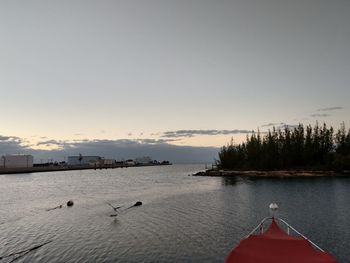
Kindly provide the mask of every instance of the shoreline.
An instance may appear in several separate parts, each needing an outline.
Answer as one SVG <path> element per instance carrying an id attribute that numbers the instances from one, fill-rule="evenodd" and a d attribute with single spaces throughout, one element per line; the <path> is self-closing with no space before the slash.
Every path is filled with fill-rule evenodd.
<path id="1" fill-rule="evenodd" d="M 252 177 L 256 178 L 260 177 L 265 178 L 294 178 L 299 177 L 297 178 L 324 177 L 334 177 L 339 176 L 346 177 L 350 177 L 350 171 L 336 172 L 337 171 L 307 170 L 273 170 L 269 171 L 249 170 L 240 171 L 238 170 L 217 170 L 209 169 L 209 170 L 198 172 L 191 176 L 198 176 L 221 177 L 248 177 L 246 178 Z"/>
<path id="2" fill-rule="evenodd" d="M 70 166 L 72 167 L 66 166 L 51 166 L 39 167 L 17 168 L 0 168 L 0 175 L 7 174 L 25 174 L 30 173 L 49 172 L 62 171 L 83 170 L 98 170 L 107 169 L 126 168 L 135 167 L 156 166 L 160 166 L 171 165 L 171 163 L 167 164 L 141 164 L 129 166 L 123 165 L 124 166 L 117 165 L 113 165 L 95 166 L 97 167 L 91 166 Z"/>

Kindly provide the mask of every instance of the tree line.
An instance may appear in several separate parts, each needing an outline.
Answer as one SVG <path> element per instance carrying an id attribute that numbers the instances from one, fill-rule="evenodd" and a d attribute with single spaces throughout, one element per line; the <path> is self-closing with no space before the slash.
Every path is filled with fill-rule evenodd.
<path id="1" fill-rule="evenodd" d="M 226 169 L 249 170 L 253 169 L 260 170 L 295 169 L 345 170 L 350 169 L 350 128 L 347 132 L 343 122 L 339 130 L 334 131 L 333 127 L 329 127 L 324 123 L 321 127 L 317 123 L 313 128 L 310 124 L 305 127 L 302 123 L 293 128 L 287 126 L 281 129 L 274 128 L 265 133 L 252 131 L 251 135 L 247 135 L 246 141 L 240 144 L 234 144 L 233 139 L 227 146 L 223 146 L 219 152 L 219 159 L 217 163 L 220 168 Z"/>

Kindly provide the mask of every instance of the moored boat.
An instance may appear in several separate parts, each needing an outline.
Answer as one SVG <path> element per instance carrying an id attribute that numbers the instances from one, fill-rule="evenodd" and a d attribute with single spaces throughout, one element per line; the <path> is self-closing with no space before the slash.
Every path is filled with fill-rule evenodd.
<path id="1" fill-rule="evenodd" d="M 264 218 L 256 228 L 240 242 L 238 246 L 232 250 L 226 258 L 225 263 L 291 263 L 339 263 L 333 257 L 322 249 L 291 226 L 284 220 L 274 216 L 265 218 Z M 264 224 L 269 221 L 272 222 L 266 231 L 264 231 Z M 273 211 L 278 208 L 276 204 L 271 204 L 270 207 Z M 283 224 L 286 228 L 286 232 L 278 225 Z"/>

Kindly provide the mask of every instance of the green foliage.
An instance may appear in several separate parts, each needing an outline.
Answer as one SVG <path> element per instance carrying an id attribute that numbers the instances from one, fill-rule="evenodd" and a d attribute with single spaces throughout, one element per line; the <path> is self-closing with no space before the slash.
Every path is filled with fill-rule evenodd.
<path id="1" fill-rule="evenodd" d="M 292 129 L 288 127 L 276 130 L 274 127 L 262 136 L 260 130 L 256 133 L 253 131 L 251 135 L 247 137 L 245 142 L 241 144 L 235 145 L 232 140 L 227 146 L 223 146 L 219 153 L 219 167 L 226 169 L 253 169 L 262 170 L 285 169 L 307 168 L 314 169 L 330 169 L 341 170 L 350 169 L 350 130 L 346 132 L 344 122 L 335 135 L 332 127 L 328 128 L 326 124 L 320 127 L 317 123 L 313 128 L 309 125 L 305 127 L 301 124 Z"/>

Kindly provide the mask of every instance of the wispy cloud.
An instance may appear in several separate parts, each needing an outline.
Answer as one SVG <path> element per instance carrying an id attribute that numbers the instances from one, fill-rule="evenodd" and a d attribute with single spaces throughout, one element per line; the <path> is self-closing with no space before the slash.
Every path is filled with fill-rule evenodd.
<path id="1" fill-rule="evenodd" d="M 281 123 L 268 123 L 260 126 L 263 127 L 269 127 L 276 126 L 285 125 L 285 123 L 283 122 L 279 122 Z"/>
<path id="2" fill-rule="evenodd" d="M 234 130 L 184 130 L 170 131 L 164 132 L 161 136 L 161 137 L 166 138 L 171 138 L 188 137 L 192 137 L 198 135 L 210 135 L 208 136 L 221 135 L 240 134 L 245 134 L 253 132 L 250 130 L 240 130 L 236 129 Z"/>
<path id="3" fill-rule="evenodd" d="M 312 114 L 309 116 L 314 117 L 327 117 L 332 115 L 328 114 L 324 114 L 314 113 L 316 114 Z"/>
<path id="4" fill-rule="evenodd" d="M 140 143 L 149 144 L 162 144 L 171 142 L 178 141 L 178 139 L 138 139 L 136 140 Z"/>
<path id="5" fill-rule="evenodd" d="M 56 140 L 44 140 L 46 141 L 41 141 L 36 144 L 38 146 L 43 146 L 41 145 L 49 146 L 56 145 L 54 146 L 62 147 L 66 144 L 68 143 L 66 141 Z"/>
<path id="6" fill-rule="evenodd" d="M 323 112 L 326 111 L 332 111 L 344 109 L 344 107 L 338 106 L 334 106 L 336 107 L 321 108 L 316 111 L 320 111 Z"/>

